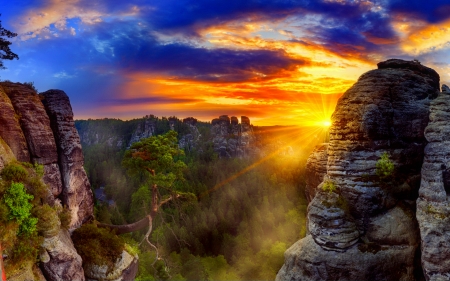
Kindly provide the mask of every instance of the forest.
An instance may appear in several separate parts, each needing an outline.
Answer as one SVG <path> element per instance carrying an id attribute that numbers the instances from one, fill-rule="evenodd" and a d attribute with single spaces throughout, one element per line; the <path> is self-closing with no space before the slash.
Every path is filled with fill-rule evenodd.
<path id="1" fill-rule="evenodd" d="M 186 195 L 163 206 L 155 219 L 150 240 L 157 250 L 142 242 L 146 230 L 120 236 L 139 254 L 139 269 L 137 279 L 145 280 L 273 280 L 284 261 L 283 252 L 296 241 L 305 236 L 306 230 L 306 212 L 307 202 L 304 195 L 304 171 L 307 155 L 313 144 L 306 148 L 298 144 L 292 148 L 298 152 L 287 155 L 274 152 L 246 158 L 219 158 L 212 148 L 208 133 L 209 127 L 203 124 L 202 138 L 195 150 L 183 151 L 174 157 L 174 161 L 180 161 L 185 164 L 182 169 L 182 175 L 171 181 L 170 188 L 165 188 L 162 181 L 159 190 L 161 198 L 175 192 Z M 96 197 L 95 215 L 98 222 L 121 225 L 134 222 L 144 217 L 151 207 L 151 190 L 144 174 L 126 167 L 127 148 L 101 144 L 84 145 L 85 167 Z M 158 119 L 158 128 L 162 128 L 158 133 L 168 135 L 169 127 L 164 125 L 168 119 Z M 77 129 L 80 125 L 87 126 L 89 121 L 77 122 Z M 276 134 L 265 135 L 267 143 Z M 175 131 L 180 130 L 184 126 L 176 126 Z"/>

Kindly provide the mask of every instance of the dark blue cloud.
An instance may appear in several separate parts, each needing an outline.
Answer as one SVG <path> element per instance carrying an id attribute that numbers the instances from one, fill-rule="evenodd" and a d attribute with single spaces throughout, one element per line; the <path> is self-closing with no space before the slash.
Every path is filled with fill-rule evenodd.
<path id="1" fill-rule="evenodd" d="M 416 17 L 424 20 L 430 23 L 437 23 L 450 18 L 450 2 L 447 0 L 435 0 L 431 1 L 415 0 L 392 0 L 388 5 L 389 10 L 396 13 L 405 13 Z"/>

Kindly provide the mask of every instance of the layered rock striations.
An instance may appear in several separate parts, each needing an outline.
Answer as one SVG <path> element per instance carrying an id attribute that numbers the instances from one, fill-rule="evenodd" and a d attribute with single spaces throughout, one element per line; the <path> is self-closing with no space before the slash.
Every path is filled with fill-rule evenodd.
<path id="1" fill-rule="evenodd" d="M 423 277 L 420 262 L 419 229 L 415 214 L 415 203 L 420 185 L 421 167 L 427 142 L 424 132 L 429 120 L 429 108 L 439 91 L 439 76 L 435 71 L 416 62 L 389 60 L 378 64 L 378 69 L 367 72 L 340 98 L 333 116 L 328 147 L 315 150 L 308 161 L 307 192 L 311 201 L 308 207 L 308 224 L 309 234 L 286 251 L 284 264 L 277 276 L 277 280 L 414 280 Z M 395 167 L 394 174 L 383 177 L 376 173 L 376 164 L 386 152 Z"/>
<path id="2" fill-rule="evenodd" d="M 55 140 L 50 125 L 50 120 L 38 95 L 34 90 L 20 83 L 2 82 L 1 85 L 8 96 L 13 107 L 15 113 L 10 119 L 18 118 L 21 130 L 26 140 L 29 154 L 32 162 L 44 165 L 44 182 L 51 187 L 52 194 L 56 197 L 62 192 L 61 174 L 59 169 L 58 160 L 58 155 Z M 26 160 L 26 153 L 24 154 L 22 146 L 20 143 L 20 149 L 17 150 L 16 158 Z M 19 143 L 22 142 L 19 132 L 18 137 Z"/>
<path id="3" fill-rule="evenodd" d="M 218 118 L 212 120 L 211 125 L 212 125 L 211 130 L 214 151 L 218 153 L 220 157 L 228 158 L 235 157 L 243 157 L 248 156 L 255 152 L 253 150 L 254 137 L 253 130 L 249 118 L 245 116 L 241 116 L 241 124 L 238 123 L 237 117 L 228 117 L 228 115 L 223 115 Z"/>
<path id="4" fill-rule="evenodd" d="M 0 87 L 0 144 L 0 170 L 8 163 L 16 159 L 20 161 L 31 162 L 43 165 L 44 169 L 43 179 L 49 189 L 49 203 L 56 205 L 60 198 L 72 212 L 72 228 L 76 227 L 93 214 L 93 199 L 88 180 L 82 166 L 83 162 L 81 148 L 78 136 L 73 123 L 73 115 L 68 98 L 62 91 L 50 91 L 40 96 L 31 88 L 21 83 L 1 82 Z M 77 253 L 66 230 L 59 230 L 59 223 L 56 229 L 47 231 L 42 248 L 41 269 L 48 280 L 84 280 L 84 276 L 81 257 Z M 42 100 L 46 101 L 45 108 Z"/>
<path id="5" fill-rule="evenodd" d="M 63 187 L 62 198 L 62 202 L 71 210 L 72 216 L 72 220 L 70 226 L 71 230 L 75 229 L 92 217 L 93 213 L 93 196 L 87 176 L 83 166 L 84 160 L 79 137 L 74 125 L 72 108 L 68 97 L 63 91 L 57 90 L 50 90 L 40 94 L 43 103 L 47 113 L 51 121 L 51 125 L 57 145 L 59 161 L 59 165 L 61 169 Z"/>
<path id="6" fill-rule="evenodd" d="M 430 121 L 425 130 L 425 136 L 429 142 L 425 149 L 425 156 L 422 168 L 422 179 L 417 202 L 417 218 L 420 227 L 422 255 L 422 264 L 424 273 L 427 280 L 450 280 L 450 208 L 449 204 L 450 184 L 450 91 L 446 85 L 442 85 L 442 93 L 431 103 L 430 112 Z"/>

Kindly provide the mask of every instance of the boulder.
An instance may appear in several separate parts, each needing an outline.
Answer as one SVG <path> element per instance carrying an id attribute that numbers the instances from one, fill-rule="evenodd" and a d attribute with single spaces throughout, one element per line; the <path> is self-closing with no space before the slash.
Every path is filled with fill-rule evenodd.
<path id="1" fill-rule="evenodd" d="M 128 252 L 124 250 L 120 258 L 116 262 L 111 270 L 108 270 L 108 266 L 104 265 L 97 265 L 85 264 L 86 271 L 85 272 L 87 280 L 117 281 L 121 281 L 134 280 L 138 270 L 138 255 L 134 256 L 129 254 Z"/>
<path id="2" fill-rule="evenodd" d="M 68 97 L 63 91 L 57 90 L 50 90 L 40 94 L 41 98 L 51 122 L 51 127 L 55 137 L 59 153 L 59 160 L 63 182 L 63 191 L 62 198 L 63 204 L 67 206 L 72 214 L 72 220 L 69 229 L 73 230 L 92 217 L 93 211 L 93 196 L 87 176 L 83 166 L 84 160 L 79 137 L 74 125 L 72 108 Z"/>
<path id="3" fill-rule="evenodd" d="M 45 238 L 42 246 L 45 250 L 41 255 L 41 269 L 47 280 L 62 280 L 60 281 L 69 280 L 85 280 L 84 271 L 82 265 L 82 260 L 76 251 L 74 247 L 68 231 L 66 230 L 61 230 L 57 235 L 49 238 Z"/>

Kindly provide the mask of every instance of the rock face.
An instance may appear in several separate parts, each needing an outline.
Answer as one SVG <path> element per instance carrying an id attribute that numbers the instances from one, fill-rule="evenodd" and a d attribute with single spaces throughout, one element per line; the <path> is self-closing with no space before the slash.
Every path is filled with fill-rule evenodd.
<path id="1" fill-rule="evenodd" d="M 433 70 L 417 63 L 399 60 L 389 60 L 378 64 L 378 69 L 367 72 L 340 98 L 333 116 L 328 149 L 317 149 L 308 160 L 308 195 L 311 201 L 308 207 L 309 234 L 286 251 L 284 265 L 277 275 L 277 280 L 414 280 L 423 277 L 419 262 L 419 231 L 415 213 L 415 203 L 420 185 L 421 167 L 427 142 L 423 133 L 428 123 L 430 102 L 435 99 L 439 91 L 439 75 Z M 395 168 L 395 173 L 386 179 L 376 174 L 376 165 L 383 153 L 387 153 Z M 315 185 L 323 175 L 323 182 Z M 325 152 L 327 160 L 324 168 Z"/>
<path id="2" fill-rule="evenodd" d="M 450 192 L 450 103 L 449 88 L 443 84 L 441 94 L 431 103 L 430 112 L 430 121 L 425 130 L 425 136 L 429 142 L 425 149 L 425 156 L 422 168 L 422 180 L 419 192 L 419 197 L 417 201 L 417 219 L 419 223 L 422 243 L 422 264 L 425 276 L 427 280 L 448 280 L 450 277 L 450 207 L 448 203 Z"/>
<path id="3" fill-rule="evenodd" d="M 324 143 L 317 146 L 309 157 L 306 164 L 306 181 L 305 194 L 309 203 L 313 200 L 316 193 L 316 190 L 320 183 L 322 182 L 327 171 L 327 166 L 328 156 L 327 151 L 328 147 L 328 143 Z"/>
<path id="4" fill-rule="evenodd" d="M 46 251 L 41 256 L 42 263 L 41 264 L 41 268 L 47 280 L 85 280 L 84 271 L 82 265 L 82 260 L 76 251 L 74 247 L 68 231 L 64 230 L 61 230 L 58 235 L 49 238 L 45 238 L 44 242 L 42 246 Z"/>
<path id="5" fill-rule="evenodd" d="M 127 251 L 124 250 L 120 258 L 115 262 L 113 270 L 108 272 L 108 267 L 105 265 L 101 266 L 95 265 L 86 265 L 84 266 L 89 269 L 86 270 L 86 276 L 88 280 L 95 280 L 122 281 L 133 280 L 137 274 L 138 268 L 138 257 L 130 255 Z"/>
<path id="6" fill-rule="evenodd" d="M 196 126 L 197 122 L 197 118 L 190 117 L 183 119 L 183 124 L 186 124 L 188 127 L 189 133 L 182 136 L 179 141 L 179 146 L 181 149 L 185 149 L 189 151 L 195 148 L 196 147 L 201 136 L 200 132 Z"/>
<path id="7" fill-rule="evenodd" d="M 39 97 L 35 91 L 19 83 L 3 82 L 1 84 L 9 98 L 15 111 L 15 115 L 10 116 L 13 120 L 17 114 L 19 120 L 20 126 L 27 143 L 30 157 L 32 162 L 44 165 L 44 182 L 51 187 L 52 194 L 56 197 L 62 192 L 62 187 L 61 176 L 58 163 L 58 157 L 56 145 L 53 133 L 50 127 L 50 121 L 46 113 L 43 105 Z M 21 159 L 26 159 L 26 154 L 24 155 L 22 145 L 20 144 L 16 158 Z M 20 134 L 18 134 L 19 138 L 19 143 L 21 143 Z"/>
<path id="8" fill-rule="evenodd" d="M 129 146 L 130 146 L 134 143 L 140 141 L 141 139 L 150 137 L 154 135 L 155 135 L 156 129 L 156 121 L 153 116 L 146 116 L 143 123 L 139 123 L 136 129 L 133 133 L 130 141 L 129 142 Z"/>
<path id="9" fill-rule="evenodd" d="M 27 144 L 19 123 L 19 116 L 15 112 L 10 99 L 6 94 L 2 86 L 0 86 L 0 136 L 4 141 L 10 148 L 17 157 L 19 161 L 26 162 L 30 161 L 30 156 L 28 151 Z"/>
<path id="10" fill-rule="evenodd" d="M 223 115 L 218 118 L 212 120 L 211 125 L 212 125 L 211 132 L 213 140 L 214 151 L 218 153 L 220 157 L 228 158 L 235 157 L 244 157 L 253 153 L 252 149 L 252 145 L 254 142 L 254 136 L 252 127 L 249 118 L 245 116 L 241 116 L 241 124 L 238 124 L 237 116 L 229 118 L 228 115 Z"/>
<path id="11" fill-rule="evenodd" d="M 56 141 L 58 150 L 59 164 L 61 170 L 63 187 L 62 198 L 63 205 L 67 205 L 72 214 L 72 220 L 69 229 L 74 230 L 93 216 L 93 196 L 87 176 L 83 166 L 84 160 L 79 137 L 74 125 L 72 108 L 68 97 L 63 91 L 57 90 L 50 90 L 40 94 L 47 113 L 51 121 L 51 125 Z"/>
<path id="12" fill-rule="evenodd" d="M 0 82 L 0 170 L 8 163 L 15 159 L 44 165 L 44 175 L 43 179 L 51 192 L 49 203 L 57 204 L 61 198 L 63 202 L 72 212 L 72 230 L 93 215 L 93 199 L 89 183 L 83 168 L 83 157 L 77 132 L 74 126 L 72 110 L 67 96 L 62 91 L 52 90 L 40 95 L 31 88 L 24 84 L 7 82 Z M 44 231 L 45 238 L 42 246 L 43 250 L 41 254 L 41 268 L 47 280 L 84 280 L 84 275 L 81 258 L 74 248 L 68 232 L 56 225 L 54 229 Z"/>

